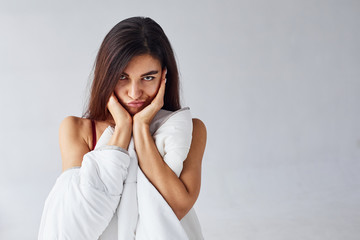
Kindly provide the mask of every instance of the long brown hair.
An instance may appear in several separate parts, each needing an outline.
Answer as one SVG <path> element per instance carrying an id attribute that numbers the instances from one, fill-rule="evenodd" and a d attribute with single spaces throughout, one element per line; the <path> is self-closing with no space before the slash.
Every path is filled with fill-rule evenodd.
<path id="1" fill-rule="evenodd" d="M 171 45 L 168 39 L 160 25 L 150 18 L 146 17 L 133 17 L 124 20 L 115 25 L 105 37 L 101 45 L 95 61 L 94 69 L 94 73 L 88 105 L 83 117 L 100 121 L 107 120 L 110 114 L 106 107 L 107 102 L 117 83 L 121 74 L 131 59 L 135 56 L 149 54 L 160 61 L 162 68 L 167 68 L 167 79 L 165 92 L 163 109 L 173 111 L 180 109 L 179 88 L 179 75 L 177 65 Z"/>

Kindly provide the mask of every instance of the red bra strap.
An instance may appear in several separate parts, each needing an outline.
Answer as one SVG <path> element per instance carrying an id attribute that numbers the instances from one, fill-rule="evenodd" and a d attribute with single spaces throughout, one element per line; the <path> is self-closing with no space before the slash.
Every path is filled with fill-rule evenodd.
<path id="1" fill-rule="evenodd" d="M 96 139 L 97 141 L 96 137 L 96 133 L 95 122 L 94 120 L 91 120 L 92 124 L 93 139 L 93 146 L 92 150 L 94 150 L 96 145 Z"/>

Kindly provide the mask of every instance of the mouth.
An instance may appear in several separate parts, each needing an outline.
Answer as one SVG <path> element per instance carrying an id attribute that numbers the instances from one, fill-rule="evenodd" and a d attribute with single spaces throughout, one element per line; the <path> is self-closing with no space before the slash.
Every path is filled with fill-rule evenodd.
<path id="1" fill-rule="evenodd" d="M 133 101 L 126 104 L 130 107 L 133 107 L 138 108 L 144 105 L 145 101 Z"/>

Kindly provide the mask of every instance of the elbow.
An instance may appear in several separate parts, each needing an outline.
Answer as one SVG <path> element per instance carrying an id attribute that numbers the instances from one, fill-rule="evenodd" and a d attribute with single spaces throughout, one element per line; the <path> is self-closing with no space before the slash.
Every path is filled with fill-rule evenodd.
<path id="1" fill-rule="evenodd" d="M 177 197 L 177 203 L 175 207 L 173 210 L 179 220 L 180 220 L 188 214 L 188 213 L 194 205 L 199 195 L 200 189 L 200 185 L 198 185 L 195 189 L 189 190 L 186 191 L 186 195 L 183 197 Z"/>
<path id="2" fill-rule="evenodd" d="M 179 201 L 179 203 L 173 210 L 178 219 L 180 220 L 188 213 L 195 203 L 196 200 L 197 199 L 190 196 L 188 196 L 187 199 L 183 199 L 182 201 Z"/>
<path id="3" fill-rule="evenodd" d="M 179 221 L 189 212 L 191 208 L 179 208 L 175 210 L 174 211 L 174 212 L 177 217 Z"/>

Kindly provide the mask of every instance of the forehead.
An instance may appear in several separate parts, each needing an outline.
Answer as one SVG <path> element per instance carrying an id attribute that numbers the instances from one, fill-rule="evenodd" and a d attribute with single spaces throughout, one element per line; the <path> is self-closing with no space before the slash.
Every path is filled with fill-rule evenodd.
<path id="1" fill-rule="evenodd" d="M 161 66 L 160 61 L 156 58 L 155 58 L 148 54 L 144 55 L 141 55 L 133 57 L 125 68 L 124 71 L 126 73 L 132 75 L 142 74 L 149 71 L 154 70 L 161 70 Z"/>

